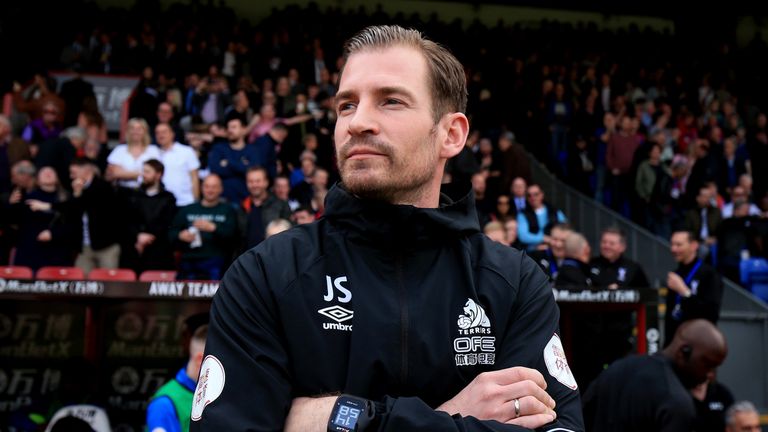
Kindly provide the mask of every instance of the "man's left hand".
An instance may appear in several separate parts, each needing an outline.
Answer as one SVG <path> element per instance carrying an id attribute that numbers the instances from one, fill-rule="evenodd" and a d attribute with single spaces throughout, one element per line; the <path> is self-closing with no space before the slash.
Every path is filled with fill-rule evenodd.
<path id="1" fill-rule="evenodd" d="M 197 228 L 201 231 L 208 232 L 214 232 L 216 229 L 216 224 L 210 221 L 204 220 L 202 219 L 198 219 L 194 221 L 193 226 Z"/>
<path id="2" fill-rule="evenodd" d="M 689 290 L 684 281 L 679 275 L 673 272 L 669 272 L 667 279 L 667 286 L 673 291 L 681 295 L 686 295 L 689 291 Z"/>
<path id="3" fill-rule="evenodd" d="M 300 397 L 293 399 L 292 405 L 285 423 L 284 432 L 326 432 L 329 419 L 337 398 L 336 396 L 314 398 L 308 397 Z"/>

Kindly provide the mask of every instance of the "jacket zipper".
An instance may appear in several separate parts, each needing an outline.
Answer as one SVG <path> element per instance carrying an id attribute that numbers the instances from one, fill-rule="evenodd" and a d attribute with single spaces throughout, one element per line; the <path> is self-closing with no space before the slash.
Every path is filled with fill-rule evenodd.
<path id="1" fill-rule="evenodd" d="M 402 385 L 406 385 L 408 381 L 408 305 L 406 288 L 403 275 L 404 259 L 402 254 L 397 254 L 396 269 L 400 292 L 400 313 L 401 335 L 401 374 L 400 378 Z"/>

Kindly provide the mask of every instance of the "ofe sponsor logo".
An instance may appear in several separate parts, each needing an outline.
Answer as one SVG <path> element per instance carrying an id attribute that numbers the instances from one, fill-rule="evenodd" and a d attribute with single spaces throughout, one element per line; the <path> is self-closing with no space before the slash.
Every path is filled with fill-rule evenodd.
<path id="1" fill-rule="evenodd" d="M 472 299 L 468 299 L 463 308 L 463 314 L 459 315 L 457 323 L 458 329 L 458 333 L 463 336 L 454 339 L 453 344 L 455 355 L 456 366 L 495 365 L 495 337 L 491 335 L 491 323 L 483 308 Z"/>

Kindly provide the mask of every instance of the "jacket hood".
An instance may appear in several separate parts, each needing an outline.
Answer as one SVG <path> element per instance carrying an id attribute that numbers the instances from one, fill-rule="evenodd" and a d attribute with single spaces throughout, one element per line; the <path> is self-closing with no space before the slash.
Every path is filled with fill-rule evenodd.
<path id="1" fill-rule="evenodd" d="M 395 205 L 381 201 L 360 198 L 347 191 L 341 183 L 337 183 L 329 191 L 326 198 L 324 218 L 334 226 L 345 232 L 351 239 L 382 244 L 393 244 L 402 245 L 407 244 L 434 243 L 466 236 L 480 232 L 474 196 L 469 185 L 444 185 L 441 189 L 439 208 L 421 208 L 410 205 Z"/>

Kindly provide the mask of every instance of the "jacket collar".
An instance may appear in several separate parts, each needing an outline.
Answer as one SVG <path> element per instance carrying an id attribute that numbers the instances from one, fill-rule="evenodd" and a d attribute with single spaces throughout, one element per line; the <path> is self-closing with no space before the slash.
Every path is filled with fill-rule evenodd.
<path id="1" fill-rule="evenodd" d="M 434 244 L 469 235 L 480 231 L 475 205 L 474 195 L 468 185 L 444 185 L 441 191 L 439 208 L 421 208 L 409 205 L 394 205 L 385 202 L 360 198 L 348 192 L 342 184 L 338 183 L 330 189 L 326 198 L 324 219 L 347 234 L 352 239 L 363 242 L 370 242 L 382 245 L 405 245 Z"/>

